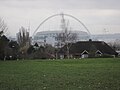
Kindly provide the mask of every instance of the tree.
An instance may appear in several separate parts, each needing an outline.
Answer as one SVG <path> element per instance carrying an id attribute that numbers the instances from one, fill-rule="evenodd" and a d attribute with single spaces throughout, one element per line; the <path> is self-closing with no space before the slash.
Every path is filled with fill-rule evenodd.
<path id="1" fill-rule="evenodd" d="M 0 37 L 6 32 L 8 28 L 7 25 L 1 17 L 0 19 Z"/>
<path id="2" fill-rule="evenodd" d="M 55 55 L 55 49 L 52 45 L 48 44 L 46 44 L 45 49 L 47 56 L 48 54 L 50 58 L 54 58 L 55 57 L 54 53 Z"/>
<path id="3" fill-rule="evenodd" d="M 0 59 L 4 60 L 3 59 L 5 60 L 6 55 L 5 54 L 7 45 L 8 45 L 9 40 L 4 34 L 7 30 L 8 29 L 7 25 L 1 17 L 0 20 Z"/>
<path id="4" fill-rule="evenodd" d="M 11 52 L 10 52 L 12 57 L 12 61 L 14 58 L 14 60 L 19 58 L 19 46 L 17 42 L 15 41 L 10 41 L 8 45 L 11 50 Z"/>
<path id="5" fill-rule="evenodd" d="M 28 49 L 27 52 L 29 54 L 31 54 L 35 52 L 35 50 L 34 46 L 31 45 Z"/>
<path id="6" fill-rule="evenodd" d="M 18 32 L 17 37 L 18 44 L 22 47 L 28 45 L 30 45 L 30 41 L 29 32 L 27 31 L 28 30 L 23 27 L 22 26 L 19 30 L 19 34 Z"/>
<path id="7" fill-rule="evenodd" d="M 27 53 L 27 49 L 28 49 L 30 45 L 30 41 L 29 32 L 27 31 L 28 30 L 23 27 L 21 27 L 18 34 L 17 35 L 17 41 L 20 47 L 20 51 L 24 59 L 25 54 Z"/>
<path id="8" fill-rule="evenodd" d="M 62 19 L 61 22 L 62 26 L 61 24 L 62 32 L 58 34 L 56 38 L 58 42 L 57 46 L 60 48 L 64 46 L 66 46 L 67 51 L 66 52 L 67 57 L 69 60 L 69 50 L 72 44 L 72 43 L 76 42 L 77 38 L 77 33 L 72 33 L 71 31 L 72 29 L 69 25 L 69 21 L 67 21 L 64 19 L 64 15 L 62 15 Z"/>
<path id="9" fill-rule="evenodd" d="M 114 50 L 119 51 L 120 49 L 120 39 L 116 39 L 115 41 L 107 43 L 110 45 L 108 46 L 111 46 Z"/>
<path id="10" fill-rule="evenodd" d="M 28 49 L 27 51 L 28 55 L 28 58 L 31 59 L 47 59 L 54 58 L 54 56 L 55 48 L 51 46 L 53 45 L 46 44 L 45 46 L 39 46 L 36 42 L 35 45 L 31 45 Z"/>
<path id="11" fill-rule="evenodd" d="M 6 47 L 8 46 L 9 40 L 5 35 L 4 35 L 0 37 L 0 59 L 5 60 L 6 60 L 6 51 L 7 53 Z"/>

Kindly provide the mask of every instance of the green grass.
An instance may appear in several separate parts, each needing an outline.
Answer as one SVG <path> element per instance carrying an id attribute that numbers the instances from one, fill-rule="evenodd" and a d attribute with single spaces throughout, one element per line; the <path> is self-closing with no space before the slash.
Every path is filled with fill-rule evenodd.
<path id="1" fill-rule="evenodd" d="M 0 61 L 0 90 L 120 90 L 120 59 L 116 58 L 117 59 L 110 58 L 112 59 L 88 59 L 68 60 L 34 60 L 14 61 Z"/>

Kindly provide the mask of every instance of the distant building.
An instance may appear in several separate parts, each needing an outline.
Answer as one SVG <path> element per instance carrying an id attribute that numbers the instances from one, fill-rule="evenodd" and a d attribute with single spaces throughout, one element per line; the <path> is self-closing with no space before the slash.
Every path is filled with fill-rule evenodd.
<path id="1" fill-rule="evenodd" d="M 120 40 L 120 33 L 116 34 L 104 34 L 92 35 L 92 39 L 94 40 L 108 42 L 113 42 L 117 40 Z"/>
<path id="2" fill-rule="evenodd" d="M 61 33 L 61 31 L 56 31 L 58 30 L 54 31 L 45 31 L 37 32 L 36 35 L 35 34 L 32 40 L 32 44 L 35 44 L 36 42 L 40 45 L 44 45 L 45 43 L 50 44 L 53 46 L 55 46 L 57 42 L 56 37 L 57 35 Z M 107 43 L 109 42 L 113 42 L 117 40 L 120 40 L 120 34 L 100 34 L 98 35 L 91 35 L 92 40 L 97 41 L 103 41 Z M 71 31 L 71 33 L 76 33 L 78 37 L 77 40 L 78 41 L 88 41 L 90 39 L 90 35 L 87 34 L 89 33 L 82 31 Z"/>
<path id="3" fill-rule="evenodd" d="M 62 32 L 60 31 L 44 31 L 40 32 L 36 33 L 36 34 L 33 38 L 32 43 L 35 44 L 36 42 L 40 45 L 44 45 L 45 43 L 50 44 L 53 46 L 55 46 L 57 42 L 57 41 L 56 37 Z M 76 33 L 78 37 L 77 40 L 78 41 L 88 41 L 90 37 L 87 33 L 88 32 L 80 31 L 71 31 L 71 33 Z"/>
<path id="4" fill-rule="evenodd" d="M 8 37 L 9 40 L 13 41 L 17 41 L 16 37 Z"/>

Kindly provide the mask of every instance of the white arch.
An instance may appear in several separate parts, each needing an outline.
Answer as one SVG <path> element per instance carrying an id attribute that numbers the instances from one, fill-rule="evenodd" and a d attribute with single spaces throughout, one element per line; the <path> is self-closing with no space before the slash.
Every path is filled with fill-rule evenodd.
<path id="1" fill-rule="evenodd" d="M 51 16 L 50 16 L 40 23 L 39 25 L 35 30 L 32 36 L 34 36 L 37 31 L 40 27 L 42 25 L 48 20 L 56 16 L 63 15 L 61 14 L 55 14 Z M 85 23 L 83 23 L 77 18 L 71 15 L 67 14 L 62 14 L 64 15 L 72 18 L 79 22 L 87 31 L 91 38 L 91 34 L 87 27 L 83 24 Z"/>

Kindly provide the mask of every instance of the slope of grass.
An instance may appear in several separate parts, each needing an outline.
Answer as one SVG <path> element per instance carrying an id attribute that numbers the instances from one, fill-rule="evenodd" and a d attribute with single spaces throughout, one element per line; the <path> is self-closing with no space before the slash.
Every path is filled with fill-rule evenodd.
<path id="1" fill-rule="evenodd" d="M 120 90 L 120 59 L 116 59 L 110 58 L 112 59 L 89 59 L 69 60 L 35 60 L 13 61 L 0 61 L 0 90 Z"/>

